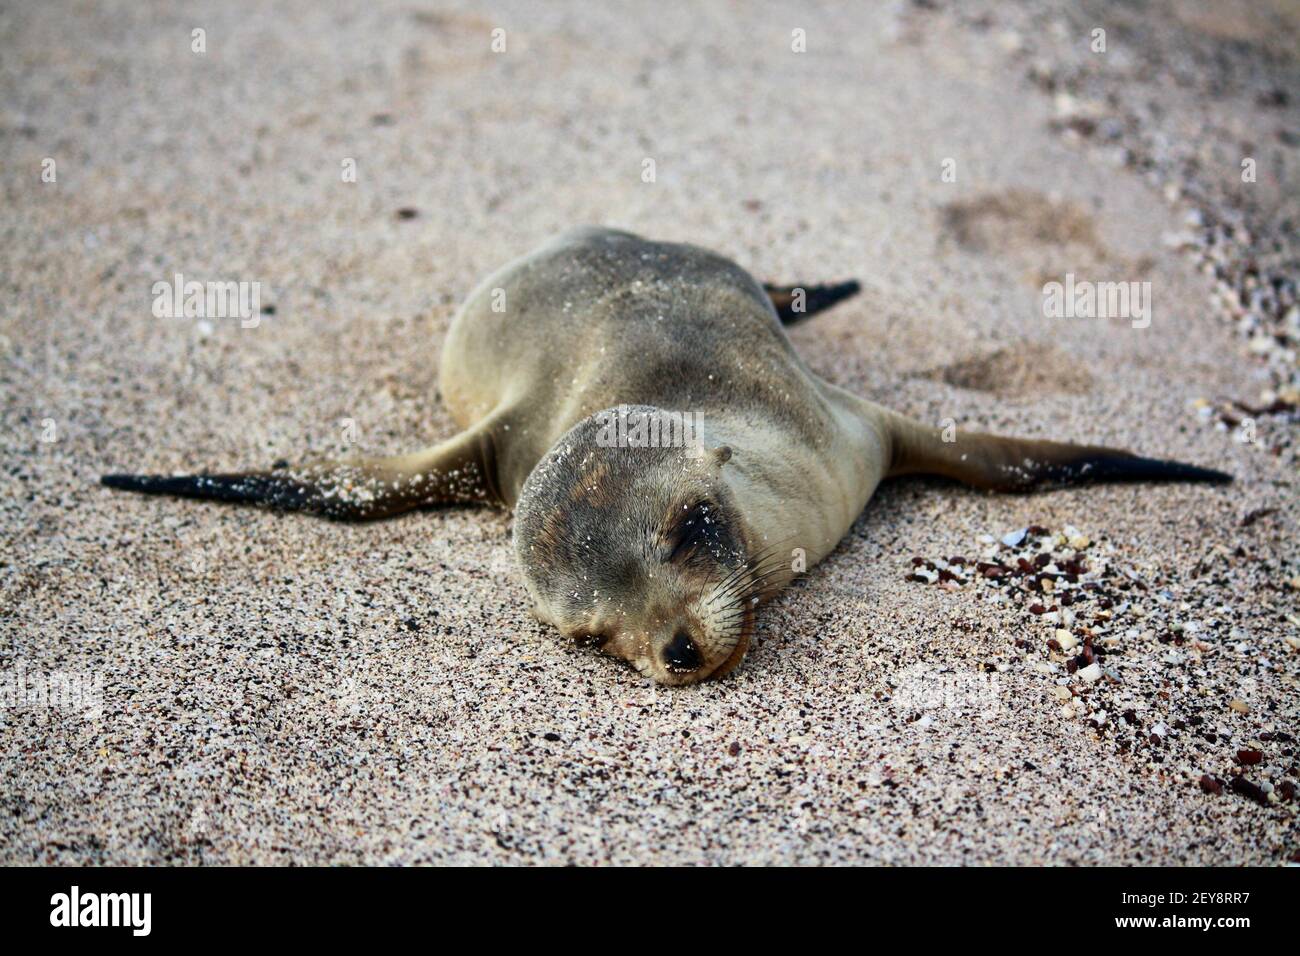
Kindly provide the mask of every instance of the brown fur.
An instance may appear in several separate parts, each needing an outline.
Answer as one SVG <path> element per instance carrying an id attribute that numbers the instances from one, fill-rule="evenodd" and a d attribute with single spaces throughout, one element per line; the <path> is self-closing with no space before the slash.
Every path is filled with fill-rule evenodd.
<path id="1" fill-rule="evenodd" d="M 514 547 L 538 617 L 574 637 L 591 636 L 656 680 L 677 685 L 725 673 L 740 664 L 754 632 L 756 603 L 779 592 L 794 577 L 795 555 L 809 568 L 834 548 L 885 476 L 931 473 L 998 490 L 1022 490 L 1052 482 L 1131 479 L 1226 480 L 1219 472 L 1141 458 L 1113 449 L 959 433 L 954 439 L 822 381 L 802 362 L 785 334 L 778 309 L 793 310 L 793 288 L 769 288 L 771 296 L 738 265 L 699 247 L 649 241 L 615 230 L 585 229 L 566 234 L 487 278 L 469 297 L 452 324 L 442 353 L 442 393 L 464 433 L 412 456 L 275 471 L 181 478 L 107 476 L 105 484 L 134 490 L 263 503 L 362 520 L 433 504 L 498 503 L 515 508 Z M 702 444 L 696 448 L 602 447 L 595 415 L 619 405 L 639 416 L 686 411 L 703 417 Z M 706 517 L 680 552 L 672 545 L 677 512 L 698 507 Z M 857 283 L 807 287 L 809 313 L 851 294 Z M 681 670 L 683 647 L 700 663 Z"/>

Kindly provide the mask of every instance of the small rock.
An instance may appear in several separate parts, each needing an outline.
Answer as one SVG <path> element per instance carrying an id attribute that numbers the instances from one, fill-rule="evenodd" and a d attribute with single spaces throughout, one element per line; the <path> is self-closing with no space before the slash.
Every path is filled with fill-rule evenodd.
<path id="1" fill-rule="evenodd" d="M 1242 777 L 1233 777 L 1228 786 L 1235 792 L 1251 799 L 1263 806 L 1269 806 L 1268 794 L 1258 786 Z"/>
<path id="2" fill-rule="evenodd" d="M 1013 31 L 1005 31 L 999 35 L 998 42 L 1007 53 L 1017 53 L 1023 48 L 1023 41 L 1020 35 Z"/>
<path id="3" fill-rule="evenodd" d="M 1079 677 L 1087 683 L 1094 683 L 1100 679 L 1102 675 L 1102 670 L 1100 664 L 1094 661 L 1092 664 L 1080 669 L 1077 673 Z"/>
<path id="4" fill-rule="evenodd" d="M 1237 698 L 1231 700 L 1229 705 L 1230 709 L 1237 713 L 1244 714 L 1250 714 L 1250 706 L 1245 702 Z"/>

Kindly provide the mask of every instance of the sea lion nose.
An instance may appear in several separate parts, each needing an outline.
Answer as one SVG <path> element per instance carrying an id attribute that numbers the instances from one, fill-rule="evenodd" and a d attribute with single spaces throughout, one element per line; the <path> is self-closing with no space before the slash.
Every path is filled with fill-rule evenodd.
<path id="1" fill-rule="evenodd" d="M 671 642 L 664 648 L 663 657 L 666 666 L 671 670 L 679 672 L 689 672 L 698 669 L 702 662 L 698 651 L 694 643 L 686 632 L 682 631 L 677 633 Z"/>

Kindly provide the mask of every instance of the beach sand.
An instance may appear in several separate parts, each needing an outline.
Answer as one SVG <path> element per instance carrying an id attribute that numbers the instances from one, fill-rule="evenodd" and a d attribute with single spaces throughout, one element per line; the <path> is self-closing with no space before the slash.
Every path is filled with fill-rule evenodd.
<path id="1" fill-rule="evenodd" d="M 1295 223 L 1300 212 L 1299 14 L 1293 4 L 1148 4 L 1142 17 L 1101 4 L 883 4 L 788 8 L 494 4 L 485 9 L 383 3 L 9 4 L 0 14 L 2 492 L 0 498 L 0 863 L 471 863 L 1278 864 L 1297 859 L 1300 632 L 1295 365 Z M 434 371 L 454 307 L 489 272 L 565 228 L 595 222 L 719 249 L 768 282 L 862 281 L 862 295 L 791 330 L 798 351 L 825 378 L 932 423 L 1116 445 L 1233 472 L 1231 487 L 1126 485 L 1000 498 L 930 480 L 886 485 L 835 553 L 761 614 L 756 647 L 734 675 L 696 687 L 665 689 L 531 621 L 502 511 L 438 510 L 365 526 L 108 491 L 101 473 L 189 471 L 411 450 L 452 434 Z M 1065 278 L 1150 282 L 1151 320 L 1044 317 L 1042 286 Z M 259 282 L 257 321 L 155 317 L 154 283 L 185 280 Z M 1049 594 L 1016 558 L 1077 568 Z M 1071 588 L 1082 600 L 1068 614 L 1050 611 Z M 958 580 L 925 582 L 955 556 Z M 1108 29 L 1105 53 L 1089 49 L 1093 26 Z"/>

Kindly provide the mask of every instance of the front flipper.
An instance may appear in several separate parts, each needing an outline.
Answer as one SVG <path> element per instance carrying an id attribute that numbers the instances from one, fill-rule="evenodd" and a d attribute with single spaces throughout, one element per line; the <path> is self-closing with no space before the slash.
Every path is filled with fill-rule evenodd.
<path id="1" fill-rule="evenodd" d="M 144 493 L 262 505 L 279 510 L 308 512 L 337 520 L 363 521 L 387 517 L 417 508 L 436 505 L 501 504 L 493 423 L 490 419 L 434 447 L 407 455 L 350 461 L 328 461 L 239 473 L 172 476 L 116 474 L 102 476 L 101 483 L 108 487 Z"/>
<path id="2" fill-rule="evenodd" d="M 1171 481 L 1223 483 L 1232 482 L 1231 474 L 1179 462 L 1142 457 L 1121 449 L 1015 438 L 953 430 L 948 434 L 892 412 L 879 410 L 890 436 L 891 460 L 888 475 L 930 474 L 946 477 L 977 487 L 998 491 L 1016 492 L 1092 482 Z"/>

